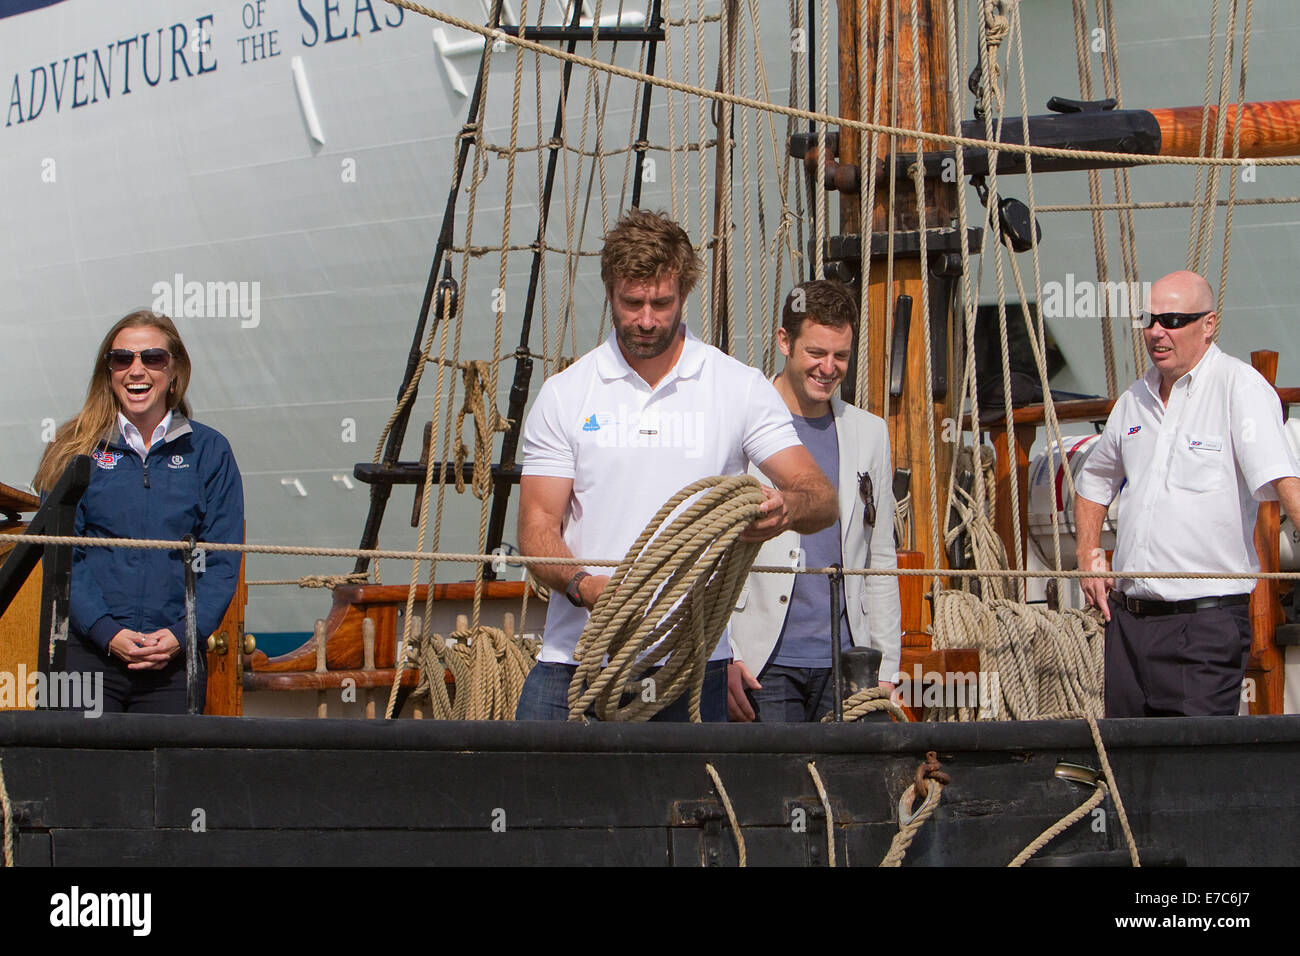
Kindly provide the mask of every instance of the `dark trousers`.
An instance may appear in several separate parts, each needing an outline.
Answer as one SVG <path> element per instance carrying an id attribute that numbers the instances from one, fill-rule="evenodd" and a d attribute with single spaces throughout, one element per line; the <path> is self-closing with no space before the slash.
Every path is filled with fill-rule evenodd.
<path id="1" fill-rule="evenodd" d="M 761 688 L 752 692 L 752 698 L 757 710 L 758 719 L 763 722 L 819 722 L 833 707 L 833 685 L 831 680 L 832 668 L 800 668 L 771 664 L 763 670 L 759 678 Z"/>
<path id="2" fill-rule="evenodd" d="M 64 670 L 74 673 L 103 673 L 103 695 L 102 708 L 104 713 L 143 713 L 184 715 L 186 711 L 186 668 L 183 654 L 178 655 L 162 670 L 130 671 L 124 662 L 102 651 L 96 646 L 74 635 L 69 635 Z M 199 670 L 199 700 L 203 701 L 206 688 L 206 660 Z"/>
<path id="3" fill-rule="evenodd" d="M 1247 604 L 1178 614 L 1134 615 L 1112 597 L 1109 603 L 1111 618 L 1105 632 L 1105 715 L 1109 717 L 1198 716 L 1230 716 L 1239 713 L 1242 681 L 1252 638 Z"/>
<path id="4" fill-rule="evenodd" d="M 529 673 L 516 708 L 515 720 L 538 720 L 567 721 L 569 716 L 568 690 L 577 666 L 555 662 L 538 662 Z M 729 660 L 709 661 L 706 666 L 700 707 L 702 722 L 725 722 L 727 718 L 727 667 Z M 689 692 L 684 694 L 650 719 L 656 722 L 689 722 Z"/>

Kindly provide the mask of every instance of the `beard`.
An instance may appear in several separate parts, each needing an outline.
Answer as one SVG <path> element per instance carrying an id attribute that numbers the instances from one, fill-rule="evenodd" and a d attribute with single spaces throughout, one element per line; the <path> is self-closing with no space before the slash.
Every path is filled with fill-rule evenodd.
<path id="1" fill-rule="evenodd" d="M 672 345 L 681 328 L 681 318 L 679 314 L 672 326 L 664 330 L 657 330 L 649 336 L 645 336 L 632 325 L 616 325 L 616 334 L 619 344 L 626 356 L 638 359 L 653 359 L 665 353 Z"/>

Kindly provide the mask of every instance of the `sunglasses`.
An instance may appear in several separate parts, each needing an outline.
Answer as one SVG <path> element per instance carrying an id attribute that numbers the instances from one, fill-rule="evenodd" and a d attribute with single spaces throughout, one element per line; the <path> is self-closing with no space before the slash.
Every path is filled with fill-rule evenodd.
<path id="1" fill-rule="evenodd" d="M 157 371 L 167 369 L 171 356 L 168 350 L 161 348 L 150 348 L 137 352 L 126 349 L 111 349 L 106 354 L 108 368 L 113 372 L 119 372 L 129 369 L 134 363 L 137 354 L 144 368 Z"/>
<path id="2" fill-rule="evenodd" d="M 876 510 L 874 500 L 873 487 L 869 473 L 864 472 L 858 474 L 858 489 L 859 495 L 864 505 L 864 527 L 874 527 L 876 520 Z"/>
<path id="3" fill-rule="evenodd" d="M 1170 330 L 1177 330 L 1209 314 L 1214 310 L 1208 310 L 1196 313 L 1184 313 L 1172 312 L 1155 314 L 1144 310 L 1139 317 L 1139 327 L 1146 329 L 1152 327 L 1153 323 L 1157 323 L 1164 328 Z"/>

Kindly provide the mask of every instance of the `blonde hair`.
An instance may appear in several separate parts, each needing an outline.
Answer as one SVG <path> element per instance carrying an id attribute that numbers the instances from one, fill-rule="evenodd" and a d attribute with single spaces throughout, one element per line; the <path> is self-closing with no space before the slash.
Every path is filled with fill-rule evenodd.
<path id="1" fill-rule="evenodd" d="M 635 281 L 661 278 L 670 275 L 678 276 L 680 296 L 688 296 L 700 277 L 701 268 L 686 232 L 665 213 L 650 212 L 634 207 L 627 211 L 605 237 L 601 258 L 601 279 L 607 290 L 611 292 L 615 281 L 619 279 Z"/>
<path id="2" fill-rule="evenodd" d="M 171 356 L 170 368 L 174 376 L 166 399 L 168 408 L 189 417 L 190 409 L 185 397 L 191 374 L 190 359 L 174 323 L 167 316 L 147 310 L 138 310 L 123 317 L 106 334 L 96 353 L 84 404 L 77 415 L 60 426 L 43 456 L 33 481 L 33 487 L 39 492 L 51 490 L 71 459 L 77 455 L 90 453 L 106 440 L 115 424 L 119 406 L 113 391 L 106 356 L 118 334 L 127 328 L 154 328 L 164 336 Z"/>

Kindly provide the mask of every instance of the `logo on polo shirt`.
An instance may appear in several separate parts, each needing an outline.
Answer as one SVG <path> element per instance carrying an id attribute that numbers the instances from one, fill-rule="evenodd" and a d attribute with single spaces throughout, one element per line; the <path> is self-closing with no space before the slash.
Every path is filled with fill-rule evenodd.
<path id="1" fill-rule="evenodd" d="M 596 439 L 597 446 L 611 448 L 669 448 L 684 449 L 686 459 L 700 458 L 704 449 L 706 414 L 701 411 L 660 411 L 654 408 L 639 412 L 621 403 L 614 416 L 600 414 L 598 426 L 588 429 L 591 419 L 583 425 L 583 430 L 601 430 Z"/>
<path id="2" fill-rule="evenodd" d="M 114 469 L 119 460 L 123 457 L 123 453 L 108 451 L 96 451 L 92 456 L 98 467 L 104 470 L 110 470 Z"/>
<path id="3" fill-rule="evenodd" d="M 1140 431 L 1141 427 L 1142 426 L 1138 425 L 1130 428 L 1126 434 L 1130 436 L 1135 434 Z"/>

